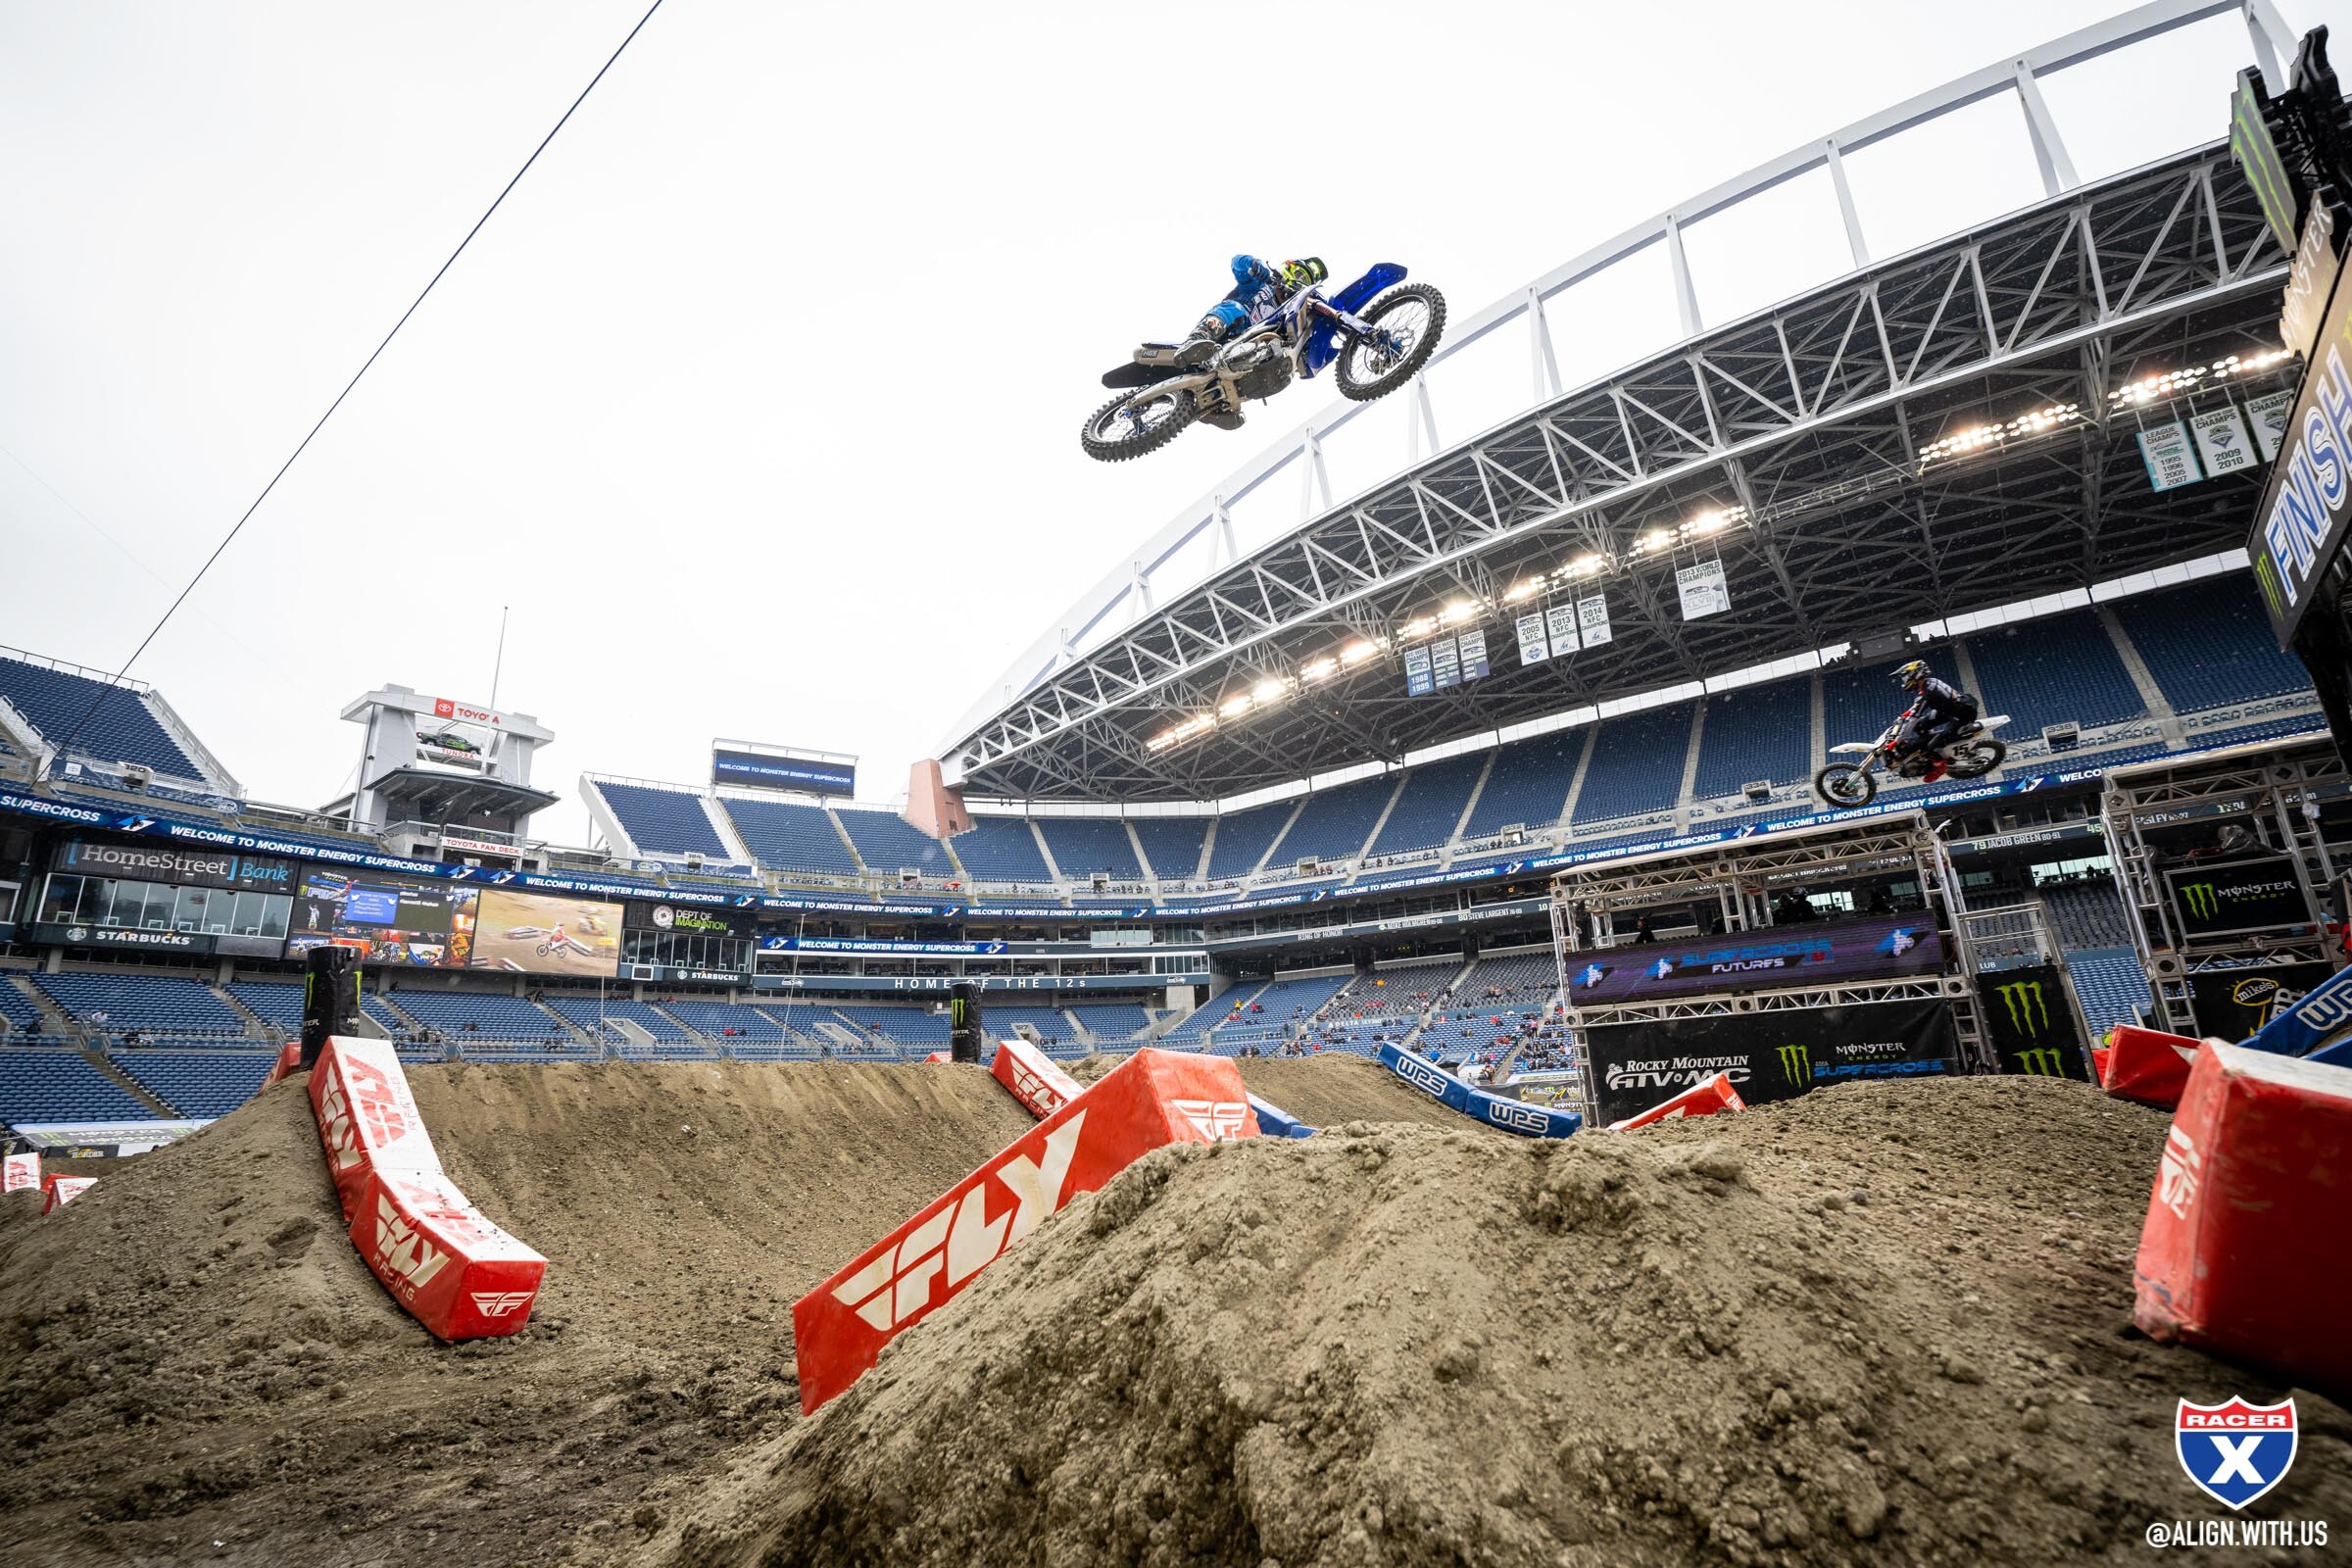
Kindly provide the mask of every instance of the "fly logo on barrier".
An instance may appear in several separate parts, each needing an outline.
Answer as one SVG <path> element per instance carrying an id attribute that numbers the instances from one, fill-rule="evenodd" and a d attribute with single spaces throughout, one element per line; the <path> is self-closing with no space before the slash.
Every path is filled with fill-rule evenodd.
<path id="1" fill-rule="evenodd" d="M 1393 1068 L 1400 1078 L 1408 1084 L 1437 1099 L 1445 1100 L 1450 1079 L 1435 1065 L 1409 1054 L 1401 1054 Z"/>
<path id="2" fill-rule="evenodd" d="M 2034 1048 L 2015 1053 L 2020 1072 L 2029 1075 L 2063 1077 L 2064 1073 L 2061 1051 L 2050 1048 Z"/>
<path id="3" fill-rule="evenodd" d="M 2161 1154 L 2157 1188 L 2157 1200 L 2184 1222 L 2188 1217 L 2188 1209 L 2195 1200 L 2201 1177 L 2201 1156 L 2193 1142 L 2176 1123 L 2169 1131 L 2166 1145 Z"/>
<path id="4" fill-rule="evenodd" d="M 1793 1085 L 1810 1083 L 1812 1075 L 1809 1046 L 1800 1044 L 1778 1047 L 1778 1060 L 1787 1082 Z"/>
<path id="5" fill-rule="evenodd" d="M 397 1282 L 395 1288 L 411 1296 L 431 1281 L 448 1262 L 449 1252 L 435 1249 L 393 1205 L 387 1195 L 377 1193 L 376 1263 Z"/>
<path id="6" fill-rule="evenodd" d="M 991 1184 L 980 1181 L 955 1204 L 943 1208 L 832 1291 L 834 1297 L 872 1328 L 885 1334 L 928 1310 L 933 1303 L 934 1285 L 944 1273 L 947 1289 L 954 1291 L 1061 1206 L 1061 1196 L 1087 1114 L 1083 1109 L 1046 1137 L 1042 1163 L 1017 1154 L 995 1173 L 1016 1201 L 1013 1209 L 989 1220 L 985 1212 Z"/>
<path id="7" fill-rule="evenodd" d="M 1246 1102 L 1222 1102 L 1179 1099 L 1170 1102 L 1202 1137 L 1213 1142 L 1238 1137 L 1250 1110 Z"/>
<path id="8" fill-rule="evenodd" d="M 1996 993 L 2003 1001 L 2012 1029 L 2028 1038 L 2037 1038 L 2050 1022 L 2042 986 L 2037 980 L 2001 985 Z"/>
<path id="9" fill-rule="evenodd" d="M 2198 919 L 2213 919 L 2219 914 L 2216 885 L 2207 881 L 2182 885 L 2180 891 L 2185 907 L 2191 916 Z"/>
<path id="10" fill-rule="evenodd" d="M 361 1157 L 354 1118 L 363 1116 L 380 1148 L 402 1139 L 409 1129 L 393 1085 L 380 1071 L 363 1060 L 348 1056 L 341 1058 L 323 1093 L 320 1109 L 330 1157 L 339 1171 L 355 1165 Z"/>
<path id="11" fill-rule="evenodd" d="M 2276 1487 L 2290 1470 L 2297 1451 L 2297 1415 L 2292 1398 L 2260 1407 L 2235 1396 L 2222 1405 L 2200 1405 L 2181 1398 L 2177 1405 L 2176 1450 L 2184 1473 L 2203 1492 L 2231 1510 L 2241 1510 Z"/>
<path id="12" fill-rule="evenodd" d="M 1066 1102 L 1050 1084 L 1029 1070 L 1015 1057 L 1012 1068 L 1016 1092 L 1025 1102 L 1032 1102 L 1041 1118 L 1051 1115 L 1059 1110 Z"/>
<path id="13" fill-rule="evenodd" d="M 475 1308 L 488 1318 L 496 1319 L 508 1316 L 530 1301 L 535 1292 L 470 1293 L 470 1299 Z"/>

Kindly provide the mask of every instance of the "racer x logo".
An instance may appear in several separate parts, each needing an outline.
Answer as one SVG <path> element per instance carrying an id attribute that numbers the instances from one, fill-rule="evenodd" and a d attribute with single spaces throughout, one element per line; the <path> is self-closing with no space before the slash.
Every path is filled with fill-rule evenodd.
<path id="1" fill-rule="evenodd" d="M 952 1293 L 1062 1205 L 1062 1192 L 1088 1112 L 1083 1109 L 1045 1137 L 1042 1162 L 1017 1154 L 956 1200 L 925 1220 L 899 1245 L 882 1252 L 831 1292 L 871 1328 L 886 1334 L 928 1311 L 935 1304 L 933 1284 L 944 1273 L 948 1292 Z M 990 1220 L 985 1213 L 992 1180 L 1003 1184 L 1014 1199 L 1016 1207 Z"/>

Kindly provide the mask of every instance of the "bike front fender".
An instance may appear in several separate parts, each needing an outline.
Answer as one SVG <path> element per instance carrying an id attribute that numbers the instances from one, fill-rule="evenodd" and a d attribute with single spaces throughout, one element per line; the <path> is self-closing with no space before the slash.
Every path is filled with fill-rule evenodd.
<path id="1" fill-rule="evenodd" d="M 1375 265 L 1355 280 L 1331 297 L 1328 302 L 1332 307 L 1353 317 L 1379 293 L 1408 275 L 1403 265 L 1384 262 Z M 1328 364 L 1336 355 L 1336 326 L 1327 318 L 1318 320 L 1310 332 L 1302 353 L 1303 372 L 1310 377 Z"/>

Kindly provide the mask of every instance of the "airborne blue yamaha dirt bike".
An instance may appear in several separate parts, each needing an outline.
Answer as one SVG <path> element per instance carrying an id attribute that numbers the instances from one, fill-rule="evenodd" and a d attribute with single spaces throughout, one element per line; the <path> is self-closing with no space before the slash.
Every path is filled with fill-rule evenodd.
<path id="1" fill-rule="evenodd" d="M 1162 448 L 1197 419 L 1238 429 L 1244 399 L 1268 399 L 1297 379 L 1307 379 L 1336 361 L 1335 381 L 1344 398 L 1369 402 L 1399 388 L 1426 365 L 1438 346 L 1446 315 L 1444 297 L 1429 284 L 1403 283 L 1406 268 L 1383 262 L 1328 299 L 1312 286 L 1297 292 L 1265 320 L 1244 327 L 1206 363 L 1190 368 L 1176 364 L 1179 344 L 1147 343 L 1131 361 L 1102 376 L 1103 385 L 1121 392 L 1090 416 L 1081 433 L 1087 455 L 1107 463 L 1130 459 Z"/>

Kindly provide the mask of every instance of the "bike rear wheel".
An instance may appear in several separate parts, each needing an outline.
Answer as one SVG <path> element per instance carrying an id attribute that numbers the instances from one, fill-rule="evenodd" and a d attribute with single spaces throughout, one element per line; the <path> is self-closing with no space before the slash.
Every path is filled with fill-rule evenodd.
<path id="1" fill-rule="evenodd" d="M 2006 745 L 1996 737 L 1981 736 L 1953 745 L 1947 752 L 1947 777 L 1957 779 L 1974 779 L 1984 776 L 1998 767 L 2006 758 Z"/>
<path id="2" fill-rule="evenodd" d="M 1833 808 L 1853 808 L 1868 805 L 1874 800 L 1878 787 L 1875 775 L 1857 764 L 1840 762 L 1827 765 L 1817 773 L 1814 783 L 1816 794 Z"/>
<path id="3" fill-rule="evenodd" d="M 1168 444 L 1199 416 L 1198 404 L 1192 392 L 1151 387 L 1112 398 L 1088 418 L 1081 432 L 1082 447 L 1089 456 L 1103 462 L 1124 461 L 1152 452 Z"/>
<path id="4" fill-rule="evenodd" d="M 1345 338 L 1334 369 L 1338 391 L 1350 401 L 1373 401 L 1402 386 L 1427 364 L 1439 344 L 1446 320 L 1446 302 L 1438 290 L 1425 283 L 1403 283 L 1385 292 L 1360 315 L 1375 329 L 1366 337 Z"/>

